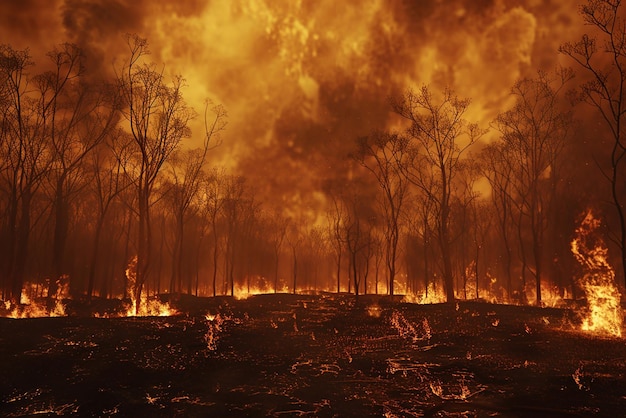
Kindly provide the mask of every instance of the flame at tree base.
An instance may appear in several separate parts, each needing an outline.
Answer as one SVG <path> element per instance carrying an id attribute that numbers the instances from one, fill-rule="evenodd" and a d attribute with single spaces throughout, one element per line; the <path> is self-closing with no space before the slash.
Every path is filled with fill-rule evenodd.
<path id="1" fill-rule="evenodd" d="M 580 280 L 581 286 L 586 295 L 588 310 L 582 324 L 581 330 L 618 337 L 622 336 L 623 313 L 620 305 L 621 297 L 615 282 L 615 272 L 607 261 L 608 249 L 596 232 L 600 225 L 600 220 L 594 218 L 590 209 L 576 231 L 576 237 L 571 243 L 571 249 L 574 256 L 583 268 L 584 274 Z"/>
<path id="2" fill-rule="evenodd" d="M 54 304 L 49 310 L 46 302 L 41 302 L 31 301 L 27 295 L 22 294 L 20 304 L 15 306 L 8 301 L 4 301 L 4 307 L 7 312 L 6 317 L 17 319 L 47 317 L 58 317 L 67 316 L 65 306 L 61 299 L 53 299 Z"/>
<path id="3" fill-rule="evenodd" d="M 622 337 L 622 315 L 620 303 L 620 294 L 615 286 L 611 287 L 600 285 L 587 284 L 584 289 L 587 297 L 589 311 L 586 318 L 583 319 L 581 329 L 587 331 L 605 333 L 618 337 Z"/>
<path id="4" fill-rule="evenodd" d="M 123 316 L 131 317 L 136 316 L 171 316 L 177 314 L 177 310 L 172 308 L 168 303 L 164 303 L 156 298 L 149 298 L 146 294 L 140 293 L 140 297 L 137 297 L 137 265 L 138 257 L 136 254 L 130 261 L 125 272 L 127 280 L 127 292 L 131 297 L 131 303 Z"/>
<path id="5" fill-rule="evenodd" d="M 137 306 L 137 302 L 133 299 L 127 310 L 122 316 L 130 317 L 153 316 L 171 316 L 179 313 L 175 308 L 171 307 L 169 303 L 165 302 L 162 302 L 156 298 L 148 298 L 147 295 L 142 295 L 138 310 Z"/>
<path id="6" fill-rule="evenodd" d="M 17 319 L 44 317 L 58 317 L 67 316 L 64 300 L 69 299 L 69 276 L 63 275 L 56 282 L 56 294 L 45 296 L 49 289 L 49 282 L 47 281 L 43 286 L 28 282 L 24 284 L 20 298 L 20 303 L 16 305 L 7 300 L 3 302 L 4 311 L 0 316 Z"/>

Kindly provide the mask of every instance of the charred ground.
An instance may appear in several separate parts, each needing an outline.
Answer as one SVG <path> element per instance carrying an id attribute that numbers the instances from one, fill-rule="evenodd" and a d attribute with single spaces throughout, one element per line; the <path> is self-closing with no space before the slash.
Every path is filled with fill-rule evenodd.
<path id="1" fill-rule="evenodd" d="M 96 318 L 79 315 L 84 309 L 68 306 L 77 316 L 57 318 L 0 319 L 0 414 L 4 416 L 55 415 L 106 416 L 454 416 L 620 416 L 626 408 L 626 352 L 623 339 L 606 339 L 576 331 L 579 320 L 575 310 L 498 305 L 477 302 L 431 305 L 407 304 L 381 297 L 361 297 L 357 302 L 349 295 L 278 295 L 255 296 L 242 301 L 228 298 L 180 299 L 175 303 L 182 313 L 173 317 Z"/>

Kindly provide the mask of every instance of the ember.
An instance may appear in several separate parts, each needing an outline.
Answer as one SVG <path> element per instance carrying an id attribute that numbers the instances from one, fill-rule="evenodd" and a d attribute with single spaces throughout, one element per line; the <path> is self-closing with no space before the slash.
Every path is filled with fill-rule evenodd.
<path id="1" fill-rule="evenodd" d="M 353 297 L 345 295 L 314 295 L 270 294 L 241 299 L 199 299 L 194 301 L 197 314 L 146 318 L 52 318 L 20 320 L 0 319 L 0 336 L 11 336 L 11 344 L 0 344 L 0 366 L 5 374 L 0 386 L 2 413 L 8 416 L 26 416 L 41 413 L 91 415 L 183 415 L 206 416 L 248 415 L 271 416 L 290 414 L 365 416 L 619 416 L 625 405 L 621 392 L 626 372 L 622 340 L 598 339 L 586 334 L 563 331 L 564 317 L 574 318 L 566 309 L 528 307 L 459 301 L 457 306 L 446 304 L 415 305 L 379 299 L 380 315 L 369 315 L 370 303 L 355 307 Z M 36 380 L 23 371 L 35 364 L 41 372 Z M 491 325 L 497 317 L 499 326 Z"/>

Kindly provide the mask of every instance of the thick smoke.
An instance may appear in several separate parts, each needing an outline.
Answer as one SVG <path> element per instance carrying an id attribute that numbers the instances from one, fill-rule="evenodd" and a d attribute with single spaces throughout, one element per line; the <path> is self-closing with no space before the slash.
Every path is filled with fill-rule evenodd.
<path id="1" fill-rule="evenodd" d="M 473 98 L 469 118 L 485 126 L 509 104 L 509 88 L 520 77 L 557 66 L 559 42 L 576 38 L 581 27 L 576 8 L 567 2 L 524 0 L 464 0 L 448 1 L 428 0 L 362 1 L 340 2 L 335 1 L 207 0 L 161 2 L 126 0 L 76 0 L 38 1 L 8 0 L 0 4 L 0 35 L 4 41 L 18 47 L 28 46 L 38 53 L 52 48 L 55 42 L 70 41 L 85 48 L 91 68 L 108 75 L 125 52 L 124 34 L 131 31 L 149 39 L 153 61 L 166 65 L 167 73 L 184 75 L 188 84 L 185 98 L 200 112 L 207 98 L 224 105 L 229 111 L 229 123 L 222 148 L 214 155 L 214 163 L 241 171 L 254 184 L 259 197 L 314 213 L 323 202 L 322 184 L 328 180 L 341 182 L 354 168 L 345 161 L 355 138 L 395 124 L 388 105 L 388 97 L 401 94 L 408 88 L 430 83 L 434 88 L 452 87 L 460 96 Z M 201 136 L 202 120 L 197 120 L 193 130 Z"/>

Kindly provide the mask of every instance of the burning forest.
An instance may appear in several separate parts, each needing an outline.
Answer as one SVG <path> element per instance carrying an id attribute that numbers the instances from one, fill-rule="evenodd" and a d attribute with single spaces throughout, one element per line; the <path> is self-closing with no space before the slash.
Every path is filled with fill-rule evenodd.
<path id="1" fill-rule="evenodd" d="M 4 380 L 0 387 L 0 415 L 157 416 L 618 416 L 626 406 L 623 296 L 626 290 L 626 145 L 624 123 L 626 63 L 626 6 L 619 0 L 579 0 L 577 7 L 557 1 L 491 0 L 330 2 L 248 0 L 176 2 L 57 0 L 48 2 L 7 0 L 0 5 L 0 343 Z"/>

